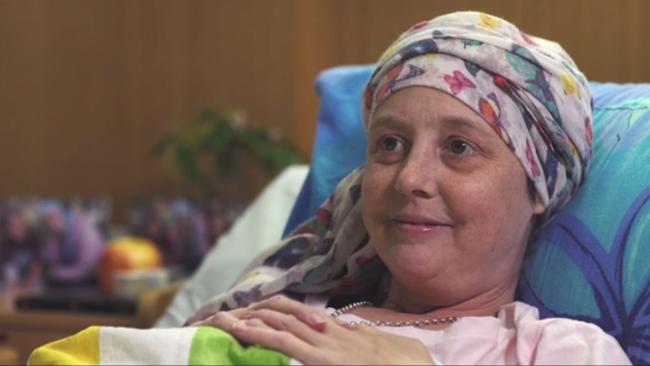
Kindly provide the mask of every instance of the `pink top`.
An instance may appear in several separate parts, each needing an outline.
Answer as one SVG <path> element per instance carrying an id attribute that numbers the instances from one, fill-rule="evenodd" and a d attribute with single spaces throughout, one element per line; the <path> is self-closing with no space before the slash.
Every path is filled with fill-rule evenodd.
<path id="1" fill-rule="evenodd" d="M 564 318 L 552 318 L 540 320 L 536 308 L 521 302 L 514 302 L 501 307 L 497 317 L 466 317 L 462 318 L 444 330 L 427 330 L 414 327 L 378 327 L 378 329 L 395 334 L 420 340 L 429 350 L 435 365 L 459 364 L 517 364 L 522 365 L 545 364 L 602 364 L 629 365 L 631 362 L 615 339 L 593 324 Z M 364 320 L 351 314 L 343 314 L 337 318 L 345 321 Z"/>

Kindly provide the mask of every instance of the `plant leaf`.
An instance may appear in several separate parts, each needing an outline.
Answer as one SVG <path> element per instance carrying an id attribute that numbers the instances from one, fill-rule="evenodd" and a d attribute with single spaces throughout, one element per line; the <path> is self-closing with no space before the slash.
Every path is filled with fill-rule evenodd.
<path id="1" fill-rule="evenodd" d="M 156 142 L 153 146 L 150 151 L 151 155 L 155 157 L 156 158 L 160 158 L 165 152 L 174 142 L 174 137 L 170 135 L 165 135 L 165 136 Z"/>
<path id="2" fill-rule="evenodd" d="M 176 145 L 175 156 L 177 163 L 181 169 L 181 171 L 185 177 L 187 179 L 192 182 L 197 182 L 201 176 L 197 156 L 193 153 L 191 149 L 184 145 Z"/>

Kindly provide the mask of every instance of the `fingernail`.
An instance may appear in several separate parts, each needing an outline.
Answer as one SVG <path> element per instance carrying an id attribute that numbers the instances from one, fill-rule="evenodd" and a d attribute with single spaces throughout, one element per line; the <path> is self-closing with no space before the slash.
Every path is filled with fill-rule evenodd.
<path id="1" fill-rule="evenodd" d="M 309 319 L 312 324 L 313 328 L 318 331 L 323 331 L 325 330 L 326 322 L 324 318 L 318 314 L 309 314 Z"/>
<path id="2" fill-rule="evenodd" d="M 309 318 L 312 322 L 317 323 L 325 323 L 325 319 L 319 314 L 315 313 L 313 313 L 309 315 Z"/>
<path id="3" fill-rule="evenodd" d="M 353 329 L 354 327 L 354 325 L 349 323 L 348 322 L 337 319 L 335 319 L 335 320 L 338 325 L 343 327 L 347 329 Z"/>
<path id="4" fill-rule="evenodd" d="M 245 322 L 243 321 L 236 321 L 232 326 L 231 331 L 236 332 L 234 331 L 238 331 L 245 330 L 247 326 Z"/>

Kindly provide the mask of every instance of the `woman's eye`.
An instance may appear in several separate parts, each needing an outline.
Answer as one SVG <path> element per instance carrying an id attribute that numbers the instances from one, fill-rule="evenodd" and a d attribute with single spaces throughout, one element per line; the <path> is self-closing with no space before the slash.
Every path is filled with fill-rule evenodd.
<path id="1" fill-rule="evenodd" d="M 399 146 L 400 142 L 397 138 L 391 137 L 386 137 L 381 140 L 380 145 L 383 150 L 388 151 L 395 151 Z"/>
<path id="2" fill-rule="evenodd" d="M 462 155 L 473 152 L 473 147 L 467 142 L 463 140 L 459 139 L 455 139 L 450 142 L 449 147 L 449 151 L 454 154 L 457 155 Z"/>
<path id="3" fill-rule="evenodd" d="M 396 162 L 401 160 L 408 152 L 408 147 L 407 143 L 402 138 L 395 136 L 384 136 L 378 139 L 375 150 L 374 151 L 376 159 L 381 162 L 388 163 Z"/>

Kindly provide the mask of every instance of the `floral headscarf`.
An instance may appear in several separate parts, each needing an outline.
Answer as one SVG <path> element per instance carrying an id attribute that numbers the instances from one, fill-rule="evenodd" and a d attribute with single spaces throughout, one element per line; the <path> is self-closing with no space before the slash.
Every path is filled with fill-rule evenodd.
<path id="1" fill-rule="evenodd" d="M 382 55 L 367 87 L 364 98 L 364 125 L 368 127 L 374 110 L 394 92 L 409 86 L 423 86 L 435 88 L 448 93 L 466 104 L 483 118 L 518 158 L 546 208 L 545 216 L 550 217 L 571 198 L 584 178 L 592 153 L 592 99 L 588 81 L 565 51 L 556 43 L 528 35 L 506 21 L 486 14 L 474 12 L 459 12 L 418 23 L 402 35 Z"/>
<path id="2" fill-rule="evenodd" d="M 365 127 L 371 123 L 374 110 L 390 95 L 400 89 L 414 85 L 432 87 L 449 93 L 475 110 L 494 130 L 519 159 L 546 208 L 546 218 L 550 216 L 570 199 L 585 176 L 592 149 L 591 120 L 591 93 L 587 81 L 570 58 L 558 44 L 527 35 L 508 22 L 486 14 L 474 12 L 457 12 L 419 23 L 402 35 L 382 56 L 367 86 L 363 104 Z M 384 295 L 390 274 L 372 246 L 362 220 L 360 202 L 363 169 L 357 169 L 345 178 L 313 218 L 302 225 L 270 251 L 259 257 L 246 273 L 231 290 L 214 298 L 202 307 L 188 322 L 206 318 L 217 311 L 241 307 L 278 293 L 340 295 L 364 293 L 379 299 Z"/>

